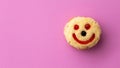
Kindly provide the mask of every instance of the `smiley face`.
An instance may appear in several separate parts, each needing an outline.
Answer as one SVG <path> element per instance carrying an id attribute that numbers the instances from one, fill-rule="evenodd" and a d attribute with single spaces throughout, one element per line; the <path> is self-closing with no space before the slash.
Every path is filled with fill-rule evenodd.
<path id="1" fill-rule="evenodd" d="M 64 34 L 67 41 L 70 45 L 78 49 L 87 49 L 92 47 L 96 45 L 94 44 L 97 44 L 100 38 L 101 32 L 100 26 L 99 25 L 94 19 L 87 17 L 75 17 L 67 23 L 64 29 Z"/>

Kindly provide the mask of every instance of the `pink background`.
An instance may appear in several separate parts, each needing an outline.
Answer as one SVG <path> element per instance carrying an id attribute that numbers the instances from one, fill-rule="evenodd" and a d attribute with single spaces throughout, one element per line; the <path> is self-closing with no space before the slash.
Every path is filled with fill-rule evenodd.
<path id="1" fill-rule="evenodd" d="M 0 0 L 0 68 L 120 68 L 120 1 L 118 0 Z M 65 39 L 63 34 L 63 30 L 64 26 L 68 20 L 75 16 L 89 16 L 95 18 L 100 24 L 102 28 L 102 35 L 100 43 L 95 47 L 89 50 L 84 51 L 80 51 L 75 49 L 68 45 Z"/>

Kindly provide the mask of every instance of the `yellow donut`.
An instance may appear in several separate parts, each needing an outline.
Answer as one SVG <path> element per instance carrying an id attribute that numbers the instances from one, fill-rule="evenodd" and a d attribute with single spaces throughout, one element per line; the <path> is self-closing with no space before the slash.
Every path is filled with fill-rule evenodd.
<path id="1" fill-rule="evenodd" d="M 75 17 L 72 19 L 65 25 L 64 30 L 64 34 L 67 41 L 70 45 L 78 49 L 87 49 L 92 47 L 96 45 L 100 39 L 101 31 L 99 24 L 93 19 L 89 17 Z"/>

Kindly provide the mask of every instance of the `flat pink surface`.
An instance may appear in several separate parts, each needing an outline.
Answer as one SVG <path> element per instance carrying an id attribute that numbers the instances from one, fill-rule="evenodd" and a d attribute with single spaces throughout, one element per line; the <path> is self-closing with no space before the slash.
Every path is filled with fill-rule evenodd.
<path id="1" fill-rule="evenodd" d="M 0 68 L 120 68 L 120 0 L 0 0 Z M 89 16 L 94 18 L 98 21 L 102 28 L 102 35 L 100 43 L 95 47 L 89 50 L 84 51 L 80 51 L 75 49 L 68 45 L 64 37 L 63 33 L 63 29 L 66 22 L 74 16 Z"/>

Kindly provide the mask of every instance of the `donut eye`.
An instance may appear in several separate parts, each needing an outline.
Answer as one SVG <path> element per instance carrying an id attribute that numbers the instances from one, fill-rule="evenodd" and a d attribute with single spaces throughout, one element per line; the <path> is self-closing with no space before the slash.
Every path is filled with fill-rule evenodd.
<path id="1" fill-rule="evenodd" d="M 91 25 L 90 27 L 90 24 L 85 24 L 85 26 L 86 30 L 90 29 Z"/>
<path id="2" fill-rule="evenodd" d="M 75 24 L 74 26 L 74 30 L 78 30 L 79 29 L 79 25 Z"/>

